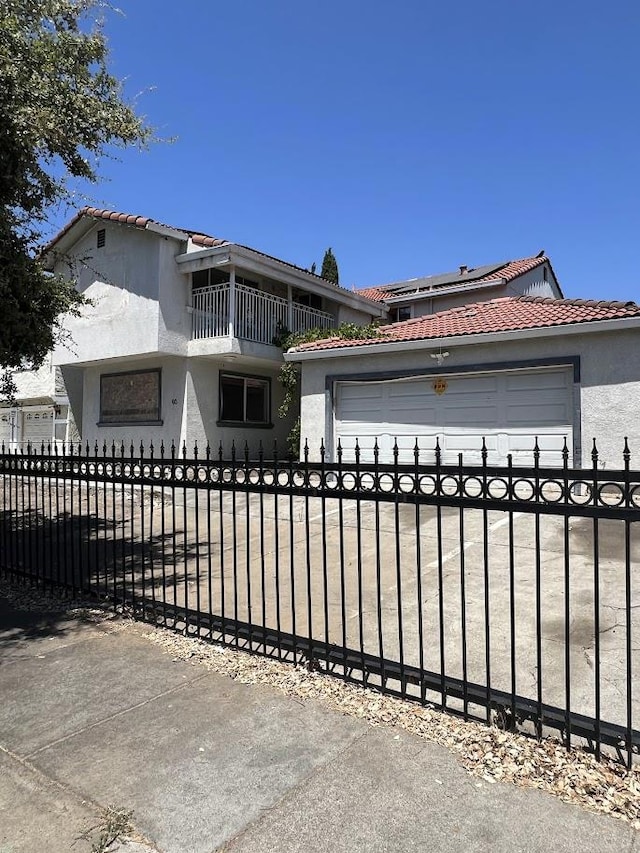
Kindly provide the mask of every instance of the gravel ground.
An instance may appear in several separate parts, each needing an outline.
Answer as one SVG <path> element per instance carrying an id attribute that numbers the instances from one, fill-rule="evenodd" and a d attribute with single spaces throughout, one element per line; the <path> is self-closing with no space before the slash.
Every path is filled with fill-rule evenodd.
<path id="1" fill-rule="evenodd" d="M 236 679 L 245 684 L 261 683 L 301 700 L 314 699 L 346 715 L 366 720 L 372 726 L 397 727 L 449 748 L 471 774 L 490 783 L 501 781 L 540 789 L 594 812 L 607 813 L 631 823 L 636 829 L 640 829 L 640 767 L 636 765 L 629 771 L 613 760 L 604 757 L 600 762 L 580 748 L 568 751 L 556 738 L 546 738 L 539 742 L 532 738 L 474 722 L 467 722 L 433 708 L 382 695 L 374 690 L 350 684 L 325 674 L 190 637 L 185 637 L 162 628 L 151 628 L 112 611 L 78 599 L 46 597 L 31 588 L 11 585 L 0 579 L 0 594 L 20 609 L 49 611 L 59 605 L 64 615 L 95 621 L 111 620 L 113 629 L 133 631 L 160 647 L 176 661 L 184 661 Z"/>

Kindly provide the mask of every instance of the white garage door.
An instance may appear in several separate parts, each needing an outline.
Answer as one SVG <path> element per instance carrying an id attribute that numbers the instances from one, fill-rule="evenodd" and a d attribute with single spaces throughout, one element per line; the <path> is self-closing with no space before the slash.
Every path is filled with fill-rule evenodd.
<path id="1" fill-rule="evenodd" d="M 415 442 L 417 438 L 422 463 L 434 462 L 436 438 L 440 443 L 443 464 L 456 464 L 461 452 L 466 464 L 481 464 L 482 437 L 486 440 L 489 464 L 506 464 L 508 454 L 512 454 L 514 464 L 532 464 L 534 440 L 537 436 L 541 454 L 541 465 L 562 465 L 561 453 L 565 438 L 572 460 L 572 373 L 566 369 L 551 369 L 371 382 L 338 382 L 336 390 L 335 437 L 340 439 L 346 461 L 353 461 L 356 438 L 361 449 L 361 461 L 372 461 L 374 442 L 377 437 L 381 462 L 393 462 L 393 446 L 397 439 L 400 461 L 413 462 Z"/>
<path id="2" fill-rule="evenodd" d="M 45 447 L 52 442 L 54 413 L 52 408 L 40 410 L 24 410 L 22 417 L 22 445 L 25 446 L 30 443 L 39 450 L 44 441 Z"/>

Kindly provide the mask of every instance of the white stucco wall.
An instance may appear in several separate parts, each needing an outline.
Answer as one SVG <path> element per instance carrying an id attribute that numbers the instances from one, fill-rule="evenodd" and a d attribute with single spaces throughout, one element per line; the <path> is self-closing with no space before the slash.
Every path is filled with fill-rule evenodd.
<path id="1" fill-rule="evenodd" d="M 92 448 L 96 440 L 100 448 L 105 440 L 109 448 L 114 440 L 117 447 L 123 439 L 129 452 L 129 443 L 133 440 L 136 451 L 142 440 L 146 446 L 152 441 L 155 449 L 158 453 L 162 439 L 167 449 L 173 439 L 177 445 L 184 439 L 183 420 L 186 368 L 186 358 L 156 357 L 156 358 L 118 365 L 88 367 L 83 370 L 82 440 L 88 442 Z M 126 424 L 119 426 L 112 425 L 98 426 L 100 419 L 100 374 L 136 369 L 145 370 L 161 368 L 161 425 L 146 425 Z"/>
<path id="2" fill-rule="evenodd" d="M 275 438 L 282 454 L 286 453 L 286 439 L 295 418 L 295 413 L 284 419 L 278 417 L 278 409 L 283 399 L 283 390 L 278 378 L 279 368 L 267 369 L 261 365 L 248 365 L 235 362 L 229 363 L 222 360 L 190 358 L 188 365 L 186 383 L 187 390 L 186 423 L 185 429 L 188 445 L 196 441 L 203 449 L 209 441 L 213 453 L 217 453 L 221 440 L 225 454 L 230 452 L 232 440 L 238 452 L 243 454 L 246 441 L 254 458 L 261 442 L 267 459 L 271 454 Z M 270 409 L 272 428 L 237 427 L 219 426 L 219 379 L 220 371 L 235 373 L 271 379 L 271 394 Z"/>
<path id="3" fill-rule="evenodd" d="M 507 284 L 504 295 L 511 296 L 523 295 L 527 296 L 552 297 L 560 295 L 554 289 L 552 281 L 553 276 L 551 270 L 547 268 L 547 281 L 544 280 L 543 267 L 538 267 L 523 274 L 513 281 Z"/>
<path id="4" fill-rule="evenodd" d="M 71 338 L 70 344 L 57 346 L 53 354 L 53 364 L 89 363 L 97 360 L 156 352 L 158 348 L 159 322 L 159 306 L 158 302 L 160 247 L 164 242 L 156 235 L 118 224 L 101 222 L 73 246 L 69 253 L 77 279 L 77 288 L 92 302 L 82 308 L 79 317 L 66 317 L 64 325 Z M 99 250 L 96 246 L 96 231 L 102 227 L 106 229 L 106 245 Z M 69 274 L 68 262 L 56 266 L 56 272 Z"/>
<path id="5" fill-rule="evenodd" d="M 474 302 L 482 302 L 508 295 L 504 286 L 496 286 L 488 288 L 480 289 L 440 296 L 436 294 L 428 298 L 418 299 L 401 303 L 394 303 L 392 307 L 397 307 L 401 304 L 411 306 L 413 318 L 423 316 L 457 307 Z"/>
<path id="6" fill-rule="evenodd" d="M 357 310 L 349 306 L 339 304 L 333 312 L 337 315 L 337 319 L 338 325 L 345 323 L 354 323 L 360 325 L 368 325 L 374 318 L 374 314 L 365 311 Z"/>
<path id="7" fill-rule="evenodd" d="M 608 468 L 621 467 L 625 435 L 629 441 L 636 465 L 640 467 L 640 419 L 637 414 L 640 401 L 640 329 L 584 335 L 579 334 L 524 340 L 505 340 L 500 343 L 458 346 L 445 345 L 449 354 L 443 368 L 452 374 L 462 367 L 490 364 L 505 370 L 510 362 L 579 356 L 581 380 L 575 385 L 576 420 L 574 424 L 576 460 L 582 457 L 582 466 L 590 466 L 591 440 L 595 437 L 599 448 L 601 466 Z M 361 373 L 377 374 L 387 371 L 424 369 L 424 375 L 435 375 L 434 364 L 428 353 L 438 351 L 438 346 L 432 348 L 403 353 L 369 354 L 361 351 L 357 354 L 302 362 L 301 435 L 307 438 L 313 453 L 317 454 L 322 437 L 328 447 L 332 447 L 333 414 L 326 386 L 326 376 L 335 375 L 346 376 Z"/>
<path id="8" fill-rule="evenodd" d="M 16 387 L 16 399 L 22 403 L 28 402 L 51 401 L 56 395 L 55 368 L 52 363 L 51 356 L 49 356 L 38 370 L 32 371 L 14 371 L 13 376 Z"/>
<path id="9" fill-rule="evenodd" d="M 191 314 L 186 310 L 190 303 L 191 276 L 181 272 L 174 258 L 184 250 L 184 245 L 176 240 L 165 237 L 157 239 L 159 271 L 158 282 L 158 300 L 159 306 L 157 347 L 160 353 L 186 355 L 188 343 L 191 336 Z"/>
<path id="10" fill-rule="evenodd" d="M 118 449 L 124 440 L 127 454 L 132 440 L 137 454 L 141 440 L 146 448 L 151 441 L 157 454 L 163 440 L 167 454 L 172 440 L 181 451 L 184 441 L 190 454 L 195 442 L 203 455 L 208 441 L 216 455 L 221 440 L 226 455 L 230 453 L 232 440 L 235 440 L 238 453 L 242 453 L 247 441 L 253 458 L 257 456 L 259 442 L 262 441 L 266 458 L 272 453 L 274 437 L 277 441 L 282 453 L 286 453 L 286 438 L 296 415 L 282 420 L 277 411 L 282 401 L 283 391 L 278 379 L 278 369 L 265 369 L 259 365 L 228 364 L 221 359 L 164 357 L 125 363 L 121 370 L 161 368 L 161 425 L 141 425 L 131 424 L 98 426 L 100 418 L 100 374 L 117 372 L 117 367 L 104 365 L 84 368 L 82 419 L 82 439 L 89 442 L 91 448 L 97 440 L 100 450 L 105 440 L 109 449 L 114 441 Z M 229 372 L 269 378 L 271 382 L 271 412 L 272 428 L 250 428 L 218 426 L 219 414 L 219 374 L 221 370 Z"/>

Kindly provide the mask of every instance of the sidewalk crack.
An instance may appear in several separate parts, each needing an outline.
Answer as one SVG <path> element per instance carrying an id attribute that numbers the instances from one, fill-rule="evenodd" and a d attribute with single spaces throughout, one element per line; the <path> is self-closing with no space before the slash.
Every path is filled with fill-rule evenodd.
<path id="1" fill-rule="evenodd" d="M 41 753 L 48 750 L 77 736 L 100 726 L 107 722 L 118 718 L 158 700 L 194 684 L 207 677 L 210 673 L 206 672 L 201 675 L 195 677 L 183 683 L 174 686 L 170 688 L 133 705 L 109 715 L 95 722 L 80 728 L 51 742 L 44 745 L 24 756 L 24 760 L 29 760 Z"/>

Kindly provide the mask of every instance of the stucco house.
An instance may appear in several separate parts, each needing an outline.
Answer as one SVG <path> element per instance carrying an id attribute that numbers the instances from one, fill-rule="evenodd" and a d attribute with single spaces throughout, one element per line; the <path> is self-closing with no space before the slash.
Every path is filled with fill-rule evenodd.
<path id="1" fill-rule="evenodd" d="M 420 277 L 357 290 L 360 295 L 388 305 L 391 321 L 401 321 L 419 317 L 472 302 L 479 302 L 506 296 L 541 296 L 562 299 L 563 294 L 549 258 L 541 251 L 536 256 L 490 264 L 474 268 L 462 265 L 456 271 Z"/>
<path id="2" fill-rule="evenodd" d="M 0 406 L 0 445 L 10 449 L 31 444 L 40 447 L 42 443 L 46 445 L 56 440 L 60 443 L 76 440 L 78 436 L 69 406 L 69 402 L 60 369 L 53 366 L 51 353 L 38 370 L 19 370 L 14 372 L 13 376 L 16 387 L 16 398 L 14 404 Z"/>
<path id="3" fill-rule="evenodd" d="M 232 439 L 240 451 L 247 441 L 253 454 L 261 442 L 269 449 L 275 439 L 284 444 L 291 424 L 276 414 L 283 394 L 277 376 L 284 357 L 277 341 L 283 330 L 302 331 L 312 327 L 331 328 L 343 322 L 366 323 L 389 316 L 386 306 L 334 285 L 311 272 L 248 247 L 190 230 L 165 225 L 150 218 L 87 207 L 79 212 L 41 252 L 48 269 L 72 277 L 89 301 L 78 316 L 64 319 L 72 344 L 58 346 L 51 355 L 49 370 L 63 379 L 65 396 L 79 433 L 90 446 L 133 441 L 160 448 L 161 442 L 205 446 L 208 441 L 216 451 L 221 441 L 228 452 Z M 22 441 L 28 433 L 14 431 L 10 437 Z M 50 437 L 62 435 L 52 425 Z"/>
<path id="4" fill-rule="evenodd" d="M 592 439 L 597 438 L 600 467 L 621 468 L 625 435 L 635 451 L 640 450 L 640 423 L 637 412 L 640 399 L 640 306 L 632 302 L 598 301 L 537 296 L 505 295 L 456 307 L 386 326 L 377 339 L 349 340 L 330 339 L 300 346 L 286 353 L 286 359 L 300 364 L 302 376 L 301 407 L 301 437 L 307 440 L 311 458 L 318 458 L 322 442 L 329 459 L 335 459 L 339 440 L 345 461 L 353 461 L 356 438 L 361 449 L 361 461 L 371 461 L 376 440 L 381 463 L 391 461 L 396 440 L 401 461 L 413 462 L 416 439 L 422 462 L 434 462 L 436 439 L 442 450 L 442 462 L 456 464 L 461 452 L 467 464 L 480 463 L 484 436 L 490 464 L 504 464 L 511 453 L 514 463 L 531 464 L 536 436 L 541 450 L 541 465 L 561 465 L 565 439 L 571 464 L 590 467 Z"/>

